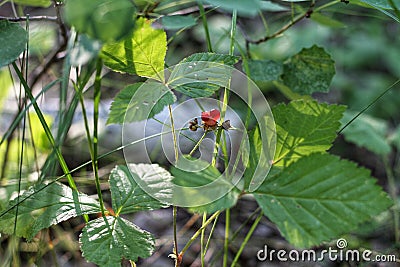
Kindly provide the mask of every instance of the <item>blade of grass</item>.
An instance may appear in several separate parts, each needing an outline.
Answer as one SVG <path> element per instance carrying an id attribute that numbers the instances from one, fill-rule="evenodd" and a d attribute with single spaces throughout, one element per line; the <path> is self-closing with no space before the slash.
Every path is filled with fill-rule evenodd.
<path id="1" fill-rule="evenodd" d="M 73 179 L 68 169 L 68 167 L 63 156 L 62 155 L 60 151 L 56 145 L 54 138 L 48 125 L 36 101 L 32 94 L 31 90 L 15 62 L 12 63 L 14 69 L 24 88 L 26 93 L 33 104 L 33 106 L 38 117 L 41 123 L 47 137 L 56 154 L 62 169 L 65 174 L 67 174 L 67 179 L 69 184 L 72 189 L 77 190 L 77 188 Z"/>

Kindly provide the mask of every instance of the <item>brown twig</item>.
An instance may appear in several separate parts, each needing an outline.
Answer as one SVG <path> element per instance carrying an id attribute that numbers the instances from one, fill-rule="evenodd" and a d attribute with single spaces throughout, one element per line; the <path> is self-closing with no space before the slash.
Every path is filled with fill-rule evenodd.
<path id="1" fill-rule="evenodd" d="M 246 50 L 249 51 L 249 45 L 252 44 L 259 44 L 275 38 L 277 37 L 290 28 L 305 18 L 309 18 L 313 12 L 313 9 L 315 5 L 315 1 L 312 1 L 307 11 L 304 13 L 300 15 L 295 18 L 278 30 L 272 34 L 257 40 L 250 40 L 252 39 L 246 37 Z"/>
<path id="2" fill-rule="evenodd" d="M 55 16 L 29 16 L 29 21 L 44 21 L 57 22 L 57 17 Z M 0 16 L 0 20 L 6 20 L 12 22 L 18 22 L 27 21 L 28 19 L 28 17 L 27 16 L 17 17 L 8 17 Z"/>

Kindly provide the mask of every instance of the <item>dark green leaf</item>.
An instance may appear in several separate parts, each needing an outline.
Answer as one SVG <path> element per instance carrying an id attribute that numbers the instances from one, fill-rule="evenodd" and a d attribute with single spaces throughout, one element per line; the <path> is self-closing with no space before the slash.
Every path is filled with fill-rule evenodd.
<path id="1" fill-rule="evenodd" d="M 250 60 L 248 61 L 249 71 L 249 75 L 251 79 L 257 82 L 258 81 L 274 81 L 279 79 L 283 72 L 283 64 L 270 60 Z"/>
<path id="2" fill-rule="evenodd" d="M 114 267 L 120 267 L 122 258 L 136 261 L 138 257 L 145 258 L 150 256 L 153 252 L 155 243 L 154 238 L 151 234 L 139 228 L 129 221 L 120 217 L 107 216 L 90 221 L 83 229 L 83 231 L 80 237 L 81 249 L 85 258 L 89 261 L 97 264 L 101 266 Z"/>
<path id="3" fill-rule="evenodd" d="M 220 87 L 217 85 L 209 83 L 201 82 L 196 82 L 198 83 L 192 82 L 194 83 L 188 83 L 183 85 L 175 86 L 174 89 L 175 90 L 188 96 L 193 98 L 200 97 L 208 97 L 213 95 Z"/>
<path id="4" fill-rule="evenodd" d="M 360 2 L 364 3 L 375 8 L 390 9 L 392 9 L 392 7 L 389 2 L 388 0 L 358 0 L 360 1 L 355 1 L 355 3 Z M 397 8 L 400 8 L 400 0 L 393 0 L 393 2 Z"/>
<path id="5" fill-rule="evenodd" d="M 21 5 L 29 6 L 44 7 L 49 7 L 51 4 L 52 3 L 51 0 L 13 0 L 14 3 Z"/>
<path id="6" fill-rule="evenodd" d="M 169 205 L 164 203 L 171 203 L 172 197 L 172 177 L 167 171 L 156 164 L 130 164 L 127 166 L 117 166 L 111 171 L 109 180 L 112 197 L 112 205 L 113 209 L 117 215 L 145 210 L 153 210 L 168 206 Z M 151 188 L 147 188 L 146 184 L 148 184 L 151 183 Z M 141 188 L 146 188 L 147 193 Z M 144 184 L 138 185 L 141 183 L 146 183 Z"/>
<path id="7" fill-rule="evenodd" d="M 11 23 L 5 20 L 0 20 L 0 68 L 9 64 L 16 60 L 21 53 L 25 50 L 28 37 L 27 32 L 17 23 Z"/>
<path id="8" fill-rule="evenodd" d="M 274 12 L 278 12 L 285 11 L 289 10 L 289 8 L 285 6 L 280 5 L 276 3 L 274 3 L 270 1 L 261 1 L 261 9 L 267 11 Z"/>
<path id="9" fill-rule="evenodd" d="M 249 16 L 254 16 L 258 14 L 261 9 L 262 5 L 260 0 L 244 0 L 236 1 L 216 0 L 203 0 L 203 2 L 210 4 L 213 6 L 218 7 L 224 10 L 230 11 L 237 10 L 237 11 L 240 15 Z"/>
<path id="10" fill-rule="evenodd" d="M 177 64 L 172 70 L 168 83 L 171 88 L 191 97 L 206 97 L 211 95 L 222 86 L 223 87 L 227 86 L 229 80 L 232 74 L 233 69 L 232 66 L 237 62 L 238 57 L 228 55 L 209 53 L 197 53 L 199 54 L 194 54 L 186 58 Z"/>
<path id="11" fill-rule="evenodd" d="M 324 241 L 328 241 L 352 230 L 360 223 L 367 220 L 388 208 L 393 203 L 386 193 L 376 184 L 376 180 L 371 178 L 369 171 L 363 168 L 358 168 L 356 164 L 348 161 L 342 160 L 335 156 L 327 154 L 312 154 L 297 161 L 277 175 L 265 180 L 263 185 L 255 191 L 254 196 L 267 217 L 276 224 L 284 237 L 294 246 L 303 248 L 318 245 Z"/>
<path id="12" fill-rule="evenodd" d="M 282 104 L 275 106 L 272 110 L 276 124 L 277 138 L 276 153 L 275 151 L 274 165 L 281 166 L 286 166 L 301 157 L 312 153 L 325 151 L 331 147 L 331 144 L 336 137 L 336 132 L 340 126 L 340 120 L 345 110 L 345 106 L 335 105 L 321 104 L 315 101 L 308 101 L 298 100 L 291 102 L 287 105 Z"/>
<path id="13" fill-rule="evenodd" d="M 190 15 L 186 16 L 178 15 L 175 15 L 171 16 L 165 16 L 161 18 L 161 23 L 165 29 L 170 30 L 178 30 L 184 28 L 189 28 L 195 25 L 196 25 L 196 19 L 192 16 Z"/>
<path id="14" fill-rule="evenodd" d="M 103 48 L 102 52 L 102 56 L 104 59 L 104 64 L 115 71 L 125 72 L 162 81 L 164 78 L 163 69 L 164 71 L 164 59 L 166 54 L 167 46 L 166 33 L 162 30 L 152 29 L 151 21 L 141 18 L 137 20 L 135 29 L 132 34 L 125 39 L 119 42 L 106 44 Z"/>
<path id="15" fill-rule="evenodd" d="M 304 49 L 289 59 L 289 61 L 284 64 L 284 72 L 282 76 L 283 82 L 292 90 L 297 93 L 304 94 L 311 94 L 314 92 L 328 92 L 330 84 L 335 73 L 335 69 L 334 62 L 328 53 L 326 53 L 324 49 L 314 45 L 310 48 Z"/>
<path id="16" fill-rule="evenodd" d="M 224 64 L 230 66 L 232 66 L 238 62 L 239 58 L 240 57 L 225 54 L 207 53 L 195 53 L 182 60 L 180 63 L 196 62 L 199 61 L 212 62 Z"/>
<path id="17" fill-rule="evenodd" d="M 20 196 L 20 201 L 25 200 L 19 204 L 18 208 L 17 227 L 16 235 L 32 239 L 36 234 L 40 230 L 69 219 L 84 214 L 100 213 L 100 207 L 97 201 L 84 194 L 74 191 L 69 187 L 57 182 L 49 185 L 39 184 L 31 187 Z M 8 234 L 12 234 L 14 230 L 14 224 L 16 207 L 12 208 L 18 201 L 17 198 L 9 202 L 7 209 L 11 208 L 9 211 L 3 214 L 5 211 L 1 212 L 0 221 L 0 231 Z"/>
<path id="18" fill-rule="evenodd" d="M 114 99 L 111 106 L 111 110 L 106 124 L 116 123 L 121 124 L 125 122 L 141 121 L 152 117 L 162 111 L 164 107 L 174 103 L 176 99 L 173 93 L 164 85 L 157 82 L 149 81 L 145 83 L 138 83 L 130 85 L 123 89 Z"/>
<path id="19" fill-rule="evenodd" d="M 75 27 L 78 32 L 84 33 L 93 38 L 106 42 L 122 39 L 131 32 L 135 24 L 134 18 L 136 10 L 131 1 L 127 0 L 116 0 L 112 1 L 106 0 L 87 0 L 83 1 L 79 0 L 67 0 L 65 6 L 65 17 L 67 22 L 71 25 Z"/>
<path id="20" fill-rule="evenodd" d="M 386 121 L 375 118 L 365 114 L 360 116 L 343 130 L 343 133 L 346 141 L 354 143 L 359 146 L 367 149 L 377 154 L 382 155 L 386 155 L 391 152 L 391 148 L 389 144 L 387 139 L 388 131 L 388 126 Z M 358 114 L 354 112 L 346 112 L 342 120 L 343 126 Z"/>
<path id="21" fill-rule="evenodd" d="M 174 203 L 180 203 L 185 202 L 189 209 L 195 212 L 205 212 L 210 213 L 232 207 L 235 205 L 240 192 L 225 176 L 225 174 L 221 174 L 215 167 L 204 161 L 195 159 L 188 157 L 184 157 L 179 159 L 177 166 L 172 168 L 170 172 L 174 175 L 173 183 L 177 185 L 174 189 L 173 195 Z"/>

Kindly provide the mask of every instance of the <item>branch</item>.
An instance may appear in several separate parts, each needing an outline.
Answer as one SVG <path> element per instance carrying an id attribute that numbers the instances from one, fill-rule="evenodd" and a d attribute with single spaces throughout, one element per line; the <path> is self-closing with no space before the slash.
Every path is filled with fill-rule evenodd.
<path id="1" fill-rule="evenodd" d="M 293 20 L 271 35 L 268 35 L 260 39 L 256 40 L 252 40 L 248 38 L 246 38 L 246 48 L 248 52 L 249 50 L 249 44 L 259 44 L 265 42 L 269 40 L 277 37 L 294 25 L 298 23 L 300 21 L 305 18 L 309 18 L 313 12 L 313 9 L 315 5 L 315 1 L 312 1 L 307 11 L 293 19 Z"/>
<path id="2" fill-rule="evenodd" d="M 29 16 L 29 21 L 44 21 L 57 22 L 57 17 L 55 16 Z M 0 20 L 6 20 L 12 22 L 16 22 L 27 21 L 28 19 L 28 17 L 27 16 L 17 17 L 8 17 L 0 16 Z"/>

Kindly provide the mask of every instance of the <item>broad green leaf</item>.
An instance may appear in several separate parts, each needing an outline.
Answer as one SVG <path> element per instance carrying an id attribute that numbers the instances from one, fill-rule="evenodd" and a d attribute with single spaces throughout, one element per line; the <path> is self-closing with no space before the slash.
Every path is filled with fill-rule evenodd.
<path id="1" fill-rule="evenodd" d="M 254 191 L 257 187 L 261 185 L 271 169 L 272 160 L 274 156 L 272 152 L 276 150 L 271 150 L 271 146 L 274 147 L 276 142 L 275 137 L 275 123 L 273 119 L 268 116 L 263 118 L 264 121 L 253 130 L 249 134 L 249 150 L 248 154 L 249 158 L 244 174 L 244 191 L 249 192 Z"/>
<path id="2" fill-rule="evenodd" d="M 298 100 L 290 102 L 288 105 L 281 104 L 276 106 L 272 109 L 275 121 L 277 134 L 277 142 L 274 160 L 274 165 L 281 166 L 286 166 L 301 157 L 312 153 L 325 151 L 331 147 L 331 144 L 336 137 L 336 132 L 340 126 L 340 120 L 345 109 L 345 106 L 335 105 L 321 104 L 315 101 L 308 101 Z"/>
<path id="3" fill-rule="evenodd" d="M 213 166 L 207 162 L 188 157 L 178 159 L 177 167 L 172 167 L 171 172 L 174 176 L 173 183 L 182 187 L 175 187 L 173 192 L 174 202 L 180 202 L 182 200 L 193 205 L 188 206 L 189 210 L 196 212 L 203 212 L 212 213 L 218 210 L 229 208 L 235 205 L 240 192 L 230 181 Z M 209 204 L 199 205 L 195 204 L 200 202 Z"/>
<path id="4" fill-rule="evenodd" d="M 120 124 L 127 122 L 131 122 L 145 120 L 152 117 L 162 111 L 165 106 L 172 104 L 176 101 L 174 94 L 164 85 L 157 82 L 149 81 L 145 83 L 136 83 L 128 86 L 121 91 L 114 99 L 111 105 L 110 112 L 107 122 L 107 124 L 115 123 Z"/>
<path id="5" fill-rule="evenodd" d="M 279 80 L 279 77 L 282 75 L 283 71 L 283 64 L 270 60 L 250 60 L 248 61 L 249 71 L 249 75 L 251 79 L 257 82 L 260 81 L 272 81 Z"/>
<path id="6" fill-rule="evenodd" d="M 65 18 L 68 23 L 76 28 L 77 32 L 84 33 L 93 38 L 100 40 L 104 42 L 108 42 L 121 39 L 128 35 L 132 30 L 135 24 L 135 15 L 136 9 L 131 0 L 115 0 L 111 1 L 107 0 L 87 0 L 83 1 L 79 0 L 67 0 L 65 6 Z"/>
<path id="7" fill-rule="evenodd" d="M 387 194 L 376 184 L 376 180 L 370 177 L 370 171 L 363 168 L 358 168 L 356 164 L 328 154 L 312 154 L 297 161 L 277 175 L 265 180 L 263 185 L 258 188 L 253 195 L 266 216 L 277 225 L 283 236 L 293 245 L 300 248 L 310 247 L 338 237 L 342 234 L 354 230 L 358 224 L 369 219 L 387 209 L 392 203 Z"/>
<path id="8" fill-rule="evenodd" d="M 346 127 L 342 132 L 346 141 L 351 142 L 361 147 L 363 147 L 377 154 L 382 155 L 386 155 L 391 152 L 391 148 L 389 144 L 387 139 L 388 131 L 388 126 L 386 121 L 378 119 L 368 115 L 363 114 Z M 358 114 L 354 112 L 346 112 L 342 120 L 343 124 L 344 125 L 352 119 Z"/>
<path id="9" fill-rule="evenodd" d="M 189 28 L 196 25 L 196 19 L 192 16 L 190 15 L 186 16 L 178 15 L 174 15 L 172 16 L 165 16 L 161 18 L 161 23 L 165 29 L 170 30 L 178 30 L 184 28 Z"/>
<path id="10" fill-rule="evenodd" d="M 260 0 L 244 0 L 236 1 L 216 0 L 203 0 L 203 2 L 210 4 L 213 6 L 218 7 L 224 10 L 230 11 L 237 10 L 237 11 L 240 15 L 249 16 L 254 16 L 258 14 L 261 9 L 262 5 Z"/>
<path id="11" fill-rule="evenodd" d="M 196 62 L 199 61 L 212 62 L 224 64 L 232 67 L 232 66 L 238 62 L 239 58 L 240 57 L 225 54 L 221 54 L 211 53 L 205 52 L 207 53 L 196 53 L 189 56 L 181 61 L 180 63 Z"/>
<path id="12" fill-rule="evenodd" d="M 21 202 L 18 206 L 18 215 L 16 235 L 21 237 L 25 237 L 31 240 L 36 234 L 40 230 L 69 219 L 84 214 L 100 213 L 100 207 L 97 201 L 84 194 L 74 191 L 69 187 L 60 183 L 56 182 L 48 185 L 44 184 L 39 184 L 31 187 L 20 196 L 19 201 Z M 14 228 L 15 213 L 17 212 L 16 205 L 18 202 L 18 197 L 10 202 L 6 210 L 0 212 L 0 231 L 7 234 L 13 234 Z"/>
<path id="13" fill-rule="evenodd" d="M 52 3 L 51 0 L 14 0 L 12 1 L 16 4 L 28 6 L 45 7 L 49 7 L 51 4 Z"/>
<path id="14" fill-rule="evenodd" d="M 315 45 L 310 48 L 306 48 L 301 51 L 289 59 L 289 61 L 284 64 L 282 77 L 284 84 L 288 86 L 292 90 L 297 93 L 304 94 L 311 94 L 314 92 L 328 92 L 330 84 L 335 73 L 335 69 L 334 62 L 328 53 L 322 48 Z"/>
<path id="15" fill-rule="evenodd" d="M 265 11 L 276 12 L 286 11 L 290 9 L 289 8 L 285 6 L 280 5 L 276 3 L 274 3 L 270 1 L 261 1 L 261 9 Z"/>
<path id="16" fill-rule="evenodd" d="M 102 53 L 104 60 L 104 64 L 115 71 L 125 72 L 162 81 L 164 78 L 163 69 L 164 71 L 164 59 L 166 54 L 167 46 L 166 34 L 163 30 L 157 29 L 153 29 L 151 25 L 151 21 L 143 18 L 139 18 L 136 23 L 135 29 L 129 37 L 119 42 L 106 44 L 103 48 Z"/>
<path id="17" fill-rule="evenodd" d="M 355 3 L 361 2 L 366 4 L 375 8 L 389 9 L 393 9 L 388 0 L 357 0 L 359 1 L 355 1 Z M 400 8 L 400 0 L 393 0 L 394 5 L 398 8 Z"/>
<path id="18" fill-rule="evenodd" d="M 346 27 L 346 25 L 340 21 L 334 19 L 320 13 L 315 12 L 311 14 L 311 19 L 322 25 L 327 26 L 333 28 L 342 28 Z"/>
<path id="19" fill-rule="evenodd" d="M 168 83 L 171 88 L 184 94 L 191 97 L 207 97 L 211 95 L 222 86 L 222 87 L 227 86 L 233 70 L 232 66 L 238 61 L 238 57 L 228 55 L 209 53 L 196 53 L 184 59 L 175 66 L 174 67 L 169 78 Z"/>
<path id="20" fill-rule="evenodd" d="M 155 243 L 154 238 L 150 233 L 141 229 L 129 221 L 120 217 L 106 216 L 90 221 L 87 224 L 83 229 L 80 239 L 81 249 L 86 260 L 87 260 L 101 266 L 114 267 L 120 267 L 122 258 L 136 261 L 138 257 L 145 258 L 149 257 L 153 252 Z"/>
<path id="21" fill-rule="evenodd" d="M 28 38 L 27 32 L 17 23 L 11 23 L 5 20 L 0 20 L 0 68 L 9 64 L 16 60 L 19 56 L 25 49 Z"/>
<path id="22" fill-rule="evenodd" d="M 167 171 L 156 164 L 130 164 L 127 166 L 117 166 L 111 171 L 109 180 L 112 199 L 112 205 L 113 209 L 117 215 L 126 213 L 130 213 L 145 210 L 153 210 L 169 206 L 165 203 L 171 203 L 172 195 L 172 177 Z M 151 183 L 151 188 L 146 189 L 150 192 L 145 192 L 140 185 L 142 181 L 146 183 Z M 160 202 L 161 199 L 164 202 Z"/>

